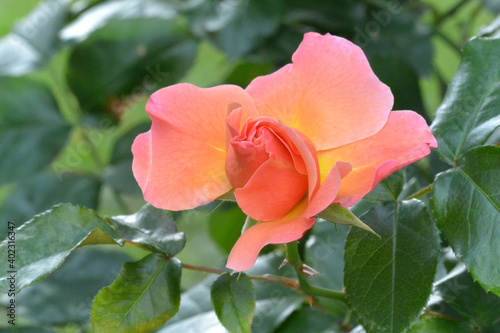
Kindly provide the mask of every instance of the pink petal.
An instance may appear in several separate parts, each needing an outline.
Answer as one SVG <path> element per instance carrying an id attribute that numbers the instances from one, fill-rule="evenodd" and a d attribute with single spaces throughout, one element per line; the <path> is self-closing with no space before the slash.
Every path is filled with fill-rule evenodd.
<path id="1" fill-rule="evenodd" d="M 307 176 L 298 174 L 295 169 L 281 167 L 281 162 L 268 159 L 255 173 L 245 186 L 241 188 L 237 188 L 234 193 L 238 204 L 244 213 L 259 221 L 271 221 L 282 218 L 300 202 L 307 190 Z"/>
<path id="2" fill-rule="evenodd" d="M 234 246 L 229 256 L 227 267 L 237 271 L 243 271 L 247 270 L 253 266 L 262 248 L 268 244 L 277 244 L 286 243 L 300 239 L 304 234 L 308 230 L 312 227 L 315 221 L 313 217 L 330 205 L 334 200 L 340 187 L 341 182 L 341 178 L 346 176 L 351 170 L 349 163 L 337 162 L 333 167 L 331 171 L 315 194 L 310 202 L 305 198 L 289 213 L 283 218 L 277 221 L 269 222 L 260 222 L 253 226 L 243 233 Z"/>
<path id="3" fill-rule="evenodd" d="M 257 78 L 250 83 L 246 90 L 252 95 L 260 115 L 269 116 L 281 121 L 286 125 L 297 129 L 306 135 L 318 150 L 330 149 L 371 136 L 383 127 L 393 104 L 393 97 L 388 87 L 379 81 L 371 69 L 363 51 L 357 46 L 345 39 L 327 34 L 323 36 L 316 33 L 308 33 L 292 58 L 293 64 L 289 64 L 272 74 Z"/>
<path id="4" fill-rule="evenodd" d="M 335 199 L 341 186 L 341 179 L 347 176 L 351 172 L 352 168 L 350 164 L 345 162 L 337 161 L 333 167 L 310 202 L 306 212 L 306 216 L 310 217 L 318 214 L 322 211 L 326 209 Z"/>
<path id="5" fill-rule="evenodd" d="M 345 207 L 350 207 L 368 193 L 381 181 L 393 172 L 424 157 L 430 153 L 430 148 L 437 148 L 437 142 L 423 118 L 413 111 L 393 111 L 390 115 L 386 125 L 377 133 L 370 137 L 341 147 L 319 152 L 318 156 L 321 170 L 327 171 L 338 161 L 346 161 L 352 164 L 353 170 L 343 179 L 336 201 Z"/>
<path id="6" fill-rule="evenodd" d="M 229 103 L 240 103 L 248 113 L 256 113 L 251 97 L 240 87 L 227 85 L 204 89 L 187 84 L 178 84 L 160 90 L 151 96 L 145 109 L 153 121 L 151 130 L 137 137 L 131 149 L 134 155 L 133 166 L 134 175 L 143 192 L 145 199 L 156 207 L 173 210 L 191 209 L 210 202 L 231 189 L 225 173 L 226 141 L 226 114 Z"/>
<path id="7" fill-rule="evenodd" d="M 226 162 L 226 172 L 235 190 L 234 194 L 240 207 L 246 214 L 259 221 L 271 221 L 281 219 L 297 205 L 306 193 L 308 185 L 308 175 L 300 174 L 297 170 L 289 147 L 284 143 L 282 138 L 272 129 L 273 123 L 266 124 L 268 125 L 259 129 L 260 135 L 260 146 L 248 141 L 240 141 L 232 142 L 234 157 L 229 150 Z M 235 166 L 244 166 L 239 174 L 234 174 L 234 169 L 228 167 L 233 161 Z"/>
<path id="8" fill-rule="evenodd" d="M 307 203 L 304 199 L 301 204 L 296 206 L 295 210 L 279 221 L 267 222 L 260 222 L 245 231 L 236 243 L 230 253 L 226 267 L 238 271 L 245 271 L 251 268 L 255 262 L 261 249 L 268 244 L 280 244 L 294 241 L 302 237 L 304 233 L 312 227 L 316 218 L 306 218 L 304 214 Z"/>

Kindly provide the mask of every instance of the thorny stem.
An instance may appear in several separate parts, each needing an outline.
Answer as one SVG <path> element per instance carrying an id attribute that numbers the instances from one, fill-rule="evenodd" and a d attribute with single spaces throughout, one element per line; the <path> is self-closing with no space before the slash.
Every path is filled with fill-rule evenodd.
<path id="1" fill-rule="evenodd" d="M 325 297 L 338 300 L 345 302 L 345 294 L 342 292 L 336 291 L 329 289 L 314 286 L 310 285 L 308 279 L 307 275 L 303 271 L 303 264 L 300 258 L 297 241 L 286 244 L 286 257 L 288 262 L 294 269 L 297 275 L 300 288 L 303 292 L 307 294 L 312 296 L 316 296 Z"/>
<path id="2" fill-rule="evenodd" d="M 288 278 L 276 276 L 265 274 L 266 275 L 258 276 L 252 275 L 248 275 L 249 278 L 253 280 L 258 280 L 270 282 L 284 286 L 300 292 L 299 284 L 296 280 Z M 196 266 L 182 263 L 182 268 L 206 273 L 217 274 L 222 274 L 230 272 L 228 271 L 222 270 L 204 267 L 200 266 Z"/>
<path id="3" fill-rule="evenodd" d="M 409 200 L 420 197 L 430 192 L 432 188 L 433 184 L 432 183 L 427 186 L 421 189 L 405 198 L 405 200 Z"/>
<path id="4" fill-rule="evenodd" d="M 299 281 L 284 277 L 270 275 L 266 274 L 261 276 L 252 275 L 248 275 L 249 278 L 253 280 L 258 280 L 270 282 L 287 287 L 299 293 L 303 293 L 314 296 L 320 296 L 345 301 L 345 295 L 340 292 L 322 288 L 312 286 L 306 281 L 301 281 L 302 278 L 306 278 L 304 272 L 299 275 L 298 273 Z M 228 271 L 223 270 L 191 265 L 182 263 L 182 267 L 186 269 L 198 271 L 206 273 L 217 274 L 221 274 L 228 273 Z"/>
<path id="5" fill-rule="evenodd" d="M 443 319 L 451 321 L 455 321 L 458 322 L 459 320 L 445 315 L 443 314 L 428 310 L 424 312 L 424 316 L 425 315 L 432 317 Z"/>

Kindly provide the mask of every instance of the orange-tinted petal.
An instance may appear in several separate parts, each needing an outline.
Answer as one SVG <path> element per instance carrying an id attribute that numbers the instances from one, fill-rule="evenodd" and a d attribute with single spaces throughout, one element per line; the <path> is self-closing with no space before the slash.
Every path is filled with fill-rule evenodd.
<path id="1" fill-rule="evenodd" d="M 259 221 L 271 221 L 282 218 L 299 203 L 307 190 L 307 176 L 298 174 L 296 170 L 282 165 L 284 161 L 277 161 L 270 159 L 263 164 L 255 173 L 244 187 L 235 189 L 235 197 L 238 204 L 244 213 Z M 292 162 L 289 160 L 287 164 Z"/>
<path id="2" fill-rule="evenodd" d="M 160 90 L 151 96 L 145 109 L 153 121 L 151 130 L 137 137 L 131 149 L 134 155 L 133 168 L 134 175 L 143 192 L 145 199 L 156 207 L 173 210 L 190 209 L 210 202 L 231 189 L 225 173 L 226 141 L 226 117 L 228 105 L 235 102 L 244 105 L 247 112 L 256 112 L 250 96 L 240 87 L 227 85 L 204 89 L 187 84 L 178 84 Z"/>
<path id="3" fill-rule="evenodd" d="M 272 74 L 254 79 L 246 89 L 254 99 L 257 108 L 261 116 L 271 116 L 289 126 L 299 130 L 307 136 L 318 150 L 330 149 L 371 136 L 383 127 L 393 104 L 393 97 L 388 87 L 379 81 L 371 69 L 363 51 L 357 46 L 345 39 L 327 34 L 323 36 L 316 33 L 308 33 L 292 58 L 293 64 L 289 64 Z"/>
<path id="4" fill-rule="evenodd" d="M 245 124 L 243 133 L 235 137 L 232 141 L 226 161 L 226 172 L 231 183 L 235 190 L 234 194 L 239 205 L 246 214 L 259 221 L 271 221 L 280 219 L 293 209 L 306 193 L 308 186 L 308 175 L 299 173 L 295 166 L 292 150 L 288 143 L 288 138 L 284 137 L 283 125 L 268 119 L 254 118 Z M 300 155 L 296 159 L 303 159 Z"/>
<path id="5" fill-rule="evenodd" d="M 259 222 L 244 232 L 231 250 L 226 267 L 238 271 L 245 271 L 251 268 L 254 264 L 258 256 L 261 249 L 268 244 L 280 244 L 294 241 L 302 237 L 304 233 L 312 227 L 316 218 L 306 218 L 304 214 L 308 202 L 305 198 L 295 209 L 282 219 L 277 221 L 267 222 Z"/>
<path id="6" fill-rule="evenodd" d="M 296 207 L 283 218 L 279 220 L 270 222 L 259 222 L 244 232 L 234 246 L 229 256 L 227 267 L 237 271 L 243 271 L 247 270 L 253 266 L 262 248 L 268 244 L 278 244 L 291 242 L 300 239 L 308 229 L 309 230 L 313 225 L 316 219 L 313 217 L 330 205 L 334 200 L 340 187 L 342 177 L 344 177 L 349 173 L 351 168 L 349 163 L 337 162 L 332 168 L 330 173 L 310 201 L 305 196 Z"/>
<path id="7" fill-rule="evenodd" d="M 322 211 L 326 209 L 329 205 L 333 203 L 338 194 L 339 190 L 341 186 L 341 179 L 345 178 L 351 171 L 352 167 L 349 163 L 338 161 L 332 168 L 326 178 L 322 183 L 318 190 L 310 202 L 307 209 L 306 214 L 308 217 L 317 215 Z"/>
<path id="8" fill-rule="evenodd" d="M 411 111 L 393 111 L 390 115 L 386 125 L 376 134 L 368 138 L 337 148 L 318 152 L 318 156 L 322 175 L 326 175 L 330 168 L 338 161 L 346 161 L 352 164 L 353 170 L 343 180 L 336 201 L 345 207 L 350 207 L 376 186 L 382 180 L 393 172 L 422 158 L 430 153 L 430 148 L 434 148 L 438 145 L 425 121 L 420 115 Z"/>

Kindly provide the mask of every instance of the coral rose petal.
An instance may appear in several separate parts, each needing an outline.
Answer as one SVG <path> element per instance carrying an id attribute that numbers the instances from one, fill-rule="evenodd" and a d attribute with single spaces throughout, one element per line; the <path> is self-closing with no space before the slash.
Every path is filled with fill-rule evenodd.
<path id="1" fill-rule="evenodd" d="M 282 168 L 279 161 L 269 160 L 262 164 L 245 186 L 241 188 L 237 188 L 234 193 L 238 204 L 244 213 L 259 221 L 271 221 L 279 219 L 283 217 L 295 207 L 301 200 L 307 190 L 307 176 L 298 174 L 294 168 Z"/>
<path id="2" fill-rule="evenodd" d="M 134 155 L 133 168 L 134 175 L 147 201 L 159 208 L 174 210 L 190 209 L 210 202 L 231 189 L 225 173 L 226 143 L 226 117 L 228 106 L 232 103 L 244 104 L 245 118 L 256 113 L 251 97 L 240 87 L 228 85 L 205 89 L 186 84 L 178 84 L 160 90 L 152 95 L 145 108 L 153 121 L 151 131 L 139 136 L 133 144 L 132 151 Z"/>
<path id="3" fill-rule="evenodd" d="M 308 207 L 306 211 L 306 216 L 310 217 L 316 215 L 328 207 L 335 199 L 337 195 L 341 185 L 341 179 L 345 177 L 349 174 L 352 169 L 350 163 L 338 161 L 333 167 L 310 202 Z"/>
<path id="4" fill-rule="evenodd" d="M 390 89 L 375 76 L 362 50 L 348 40 L 328 34 L 324 36 L 316 33 L 307 33 L 298 49 L 292 57 L 293 64 L 289 64 L 272 74 L 254 79 L 246 89 L 253 98 L 261 116 L 270 116 L 291 127 L 298 129 L 310 138 L 317 150 L 324 150 L 347 144 L 373 135 L 383 127 L 393 106 L 393 97 Z"/>
<path id="5" fill-rule="evenodd" d="M 352 164 L 353 170 L 343 179 L 336 201 L 346 208 L 352 206 L 375 187 L 378 183 L 393 172 L 422 158 L 430 153 L 430 148 L 437 148 L 437 142 L 423 118 L 413 111 L 393 111 L 390 115 L 386 125 L 376 134 L 368 138 L 334 149 L 318 152 L 321 172 L 326 172 L 338 161 L 347 161 Z"/>
<path id="6" fill-rule="evenodd" d="M 318 188 L 320 183 L 318 159 L 316 151 L 314 146 L 306 136 L 295 130 L 289 127 L 282 126 L 284 131 L 288 136 L 288 137 L 301 156 L 304 162 L 306 169 L 308 177 L 308 190 L 309 200 L 314 195 Z"/>
<path id="7" fill-rule="evenodd" d="M 262 248 L 268 244 L 279 244 L 291 242 L 301 238 L 307 230 L 311 228 L 315 222 L 315 218 L 307 218 L 304 214 L 307 201 L 303 200 L 297 207 L 284 218 L 280 220 L 271 222 L 260 222 L 245 231 L 236 243 L 230 253 L 226 267 L 238 271 L 245 271 L 251 268 L 254 264 Z"/>

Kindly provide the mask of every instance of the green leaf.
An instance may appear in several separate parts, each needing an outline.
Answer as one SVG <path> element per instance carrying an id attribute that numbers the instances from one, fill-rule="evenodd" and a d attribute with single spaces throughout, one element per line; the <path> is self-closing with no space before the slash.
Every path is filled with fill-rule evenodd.
<path id="1" fill-rule="evenodd" d="M 463 59 L 457 72 L 450 84 L 444 101 L 438 110 L 431 128 L 438 142 L 437 152 L 443 160 L 452 165 L 467 151 L 471 148 L 482 145 L 495 144 L 500 140 L 500 131 L 497 130 L 500 125 L 500 117 L 498 111 L 500 104 L 500 63 L 497 58 L 500 51 L 500 39 L 488 39 L 476 38 L 467 43 L 463 52 Z"/>
<path id="2" fill-rule="evenodd" d="M 470 275 L 462 265 L 463 268 L 460 273 L 454 273 L 453 277 L 441 283 L 437 284 L 437 288 L 441 297 L 456 311 L 459 313 L 462 318 L 477 328 L 491 327 L 496 323 L 500 321 L 500 298 L 494 294 L 490 293 L 486 293 L 482 287 L 478 283 L 474 282 Z"/>
<path id="3" fill-rule="evenodd" d="M 231 72 L 228 76 L 226 80 L 226 84 L 231 84 L 238 85 L 242 87 L 246 87 L 252 80 L 259 76 L 269 75 L 273 70 L 272 64 L 267 62 L 240 62 Z"/>
<path id="4" fill-rule="evenodd" d="M 139 134 L 146 132 L 150 129 L 151 124 L 139 124 L 124 135 L 117 141 L 113 149 L 110 165 L 104 170 L 104 181 L 115 189 L 120 192 L 136 194 L 140 194 L 142 193 L 132 173 L 132 162 L 133 156 L 131 151 L 131 147 L 134 140 Z"/>
<path id="5" fill-rule="evenodd" d="M 93 33 L 113 21 L 137 18 L 148 18 L 152 19 L 156 18 L 168 20 L 174 18 L 177 14 L 177 6 L 165 1 L 157 0 L 117 0 L 113 1 L 107 1 L 97 5 L 85 11 L 75 20 L 61 31 L 61 39 L 67 42 L 79 43 L 86 39 Z"/>
<path id="6" fill-rule="evenodd" d="M 353 26 L 361 26 L 367 9 L 365 4 L 357 1 L 343 0 L 332 1 L 314 0 L 307 1 L 299 0 L 288 0 L 286 3 L 286 21 L 294 22 L 294 25 L 302 25 L 301 28 L 309 30 L 320 31 L 328 31 L 332 33 L 339 31 L 351 31 Z M 317 29 L 310 29 L 311 26 Z"/>
<path id="7" fill-rule="evenodd" d="M 305 246 L 304 263 L 319 272 L 319 275 L 313 277 L 310 281 L 312 285 L 340 291 L 344 286 L 344 255 L 345 241 L 351 226 L 343 225 L 336 225 L 332 223 L 318 219 L 315 224 Z M 343 318 L 351 311 L 344 303 L 324 298 L 319 298 L 316 300 L 328 308 L 332 312 L 336 315 Z"/>
<path id="8" fill-rule="evenodd" d="M 211 290 L 211 298 L 213 307 L 221 323 L 231 332 L 251 333 L 250 329 L 255 312 L 255 307 L 256 297 L 254 287 L 251 281 L 245 273 L 235 273 L 231 274 L 227 273 L 219 276 L 217 280 L 213 283 Z"/>
<path id="9" fill-rule="evenodd" d="M 93 299 L 100 289 L 109 285 L 114 281 L 124 263 L 130 260 L 130 257 L 120 252 L 87 247 L 81 249 L 70 255 L 60 268 L 39 284 L 24 289 L 17 297 L 19 314 L 42 324 L 53 325 L 62 325 L 70 323 L 84 323 L 88 320 Z"/>
<path id="10" fill-rule="evenodd" d="M 385 179 L 378 185 L 369 193 L 363 198 L 367 200 L 379 202 L 396 201 L 400 198 L 400 195 L 403 190 L 405 183 L 405 169 L 402 169 L 390 175 L 390 176 Z"/>
<path id="11" fill-rule="evenodd" d="M 479 37 L 488 37 L 499 38 L 500 36 L 500 16 L 496 16 L 498 17 L 489 25 L 485 27 L 481 28 L 481 29 L 478 34 Z M 499 14 L 500 12 L 500 3 L 497 3 L 498 9 Z"/>
<path id="12" fill-rule="evenodd" d="M 433 186 L 433 205 L 434 215 L 438 226 L 447 241 L 452 247 L 457 256 L 467 267 L 475 279 L 487 290 L 500 295 L 500 267 L 497 262 L 500 255 L 500 227 L 500 183 L 496 180 L 500 179 L 500 147 L 479 147 L 468 152 L 457 162 L 458 166 L 437 176 Z"/>
<path id="13" fill-rule="evenodd" d="M 41 281 L 60 266 L 71 252 L 81 244 L 93 231 L 100 229 L 116 242 L 121 244 L 120 235 L 100 217 L 93 211 L 87 208 L 65 204 L 54 207 L 50 210 L 36 216 L 32 219 L 15 229 L 16 253 L 15 271 L 17 269 L 17 291 L 31 284 Z M 0 274 L 0 286 L 6 291 L 9 274 L 4 267 Z M 13 240 L 14 235 L 10 234 L 0 245 L 1 253 L 7 253 L 9 242 Z"/>
<path id="14" fill-rule="evenodd" d="M 394 101 L 393 110 L 412 110 L 417 112 L 428 120 L 423 103 L 419 82 L 419 78 L 416 71 L 405 57 L 399 56 L 380 56 L 376 55 L 369 58 L 370 65 L 377 76 L 383 83 L 389 86 L 394 97 Z"/>
<path id="15" fill-rule="evenodd" d="M 378 236 L 369 226 L 364 223 L 353 214 L 349 209 L 341 207 L 340 205 L 335 204 L 330 206 L 322 212 L 318 214 L 318 217 L 338 224 L 348 225 L 352 225 L 357 227 L 368 231 Z"/>
<path id="16" fill-rule="evenodd" d="M 205 206 L 197 209 L 177 212 L 170 212 L 180 231 L 184 232 L 187 240 L 186 245 L 176 256 L 179 260 L 196 266 L 213 267 L 222 267 L 227 260 L 227 256 L 213 240 L 210 234 L 209 217 L 210 210 Z M 183 272 L 182 285 L 183 290 L 187 290 L 194 285 L 203 281 L 205 276 L 196 271 L 186 270 Z M 202 250 L 200 250 L 200 244 L 204 244 Z M 210 206 L 215 206 L 218 204 L 214 202 Z"/>
<path id="17" fill-rule="evenodd" d="M 188 17 L 192 26 L 194 33 L 199 36 L 210 39 L 230 57 L 243 56 L 260 44 L 268 37 L 272 35 L 278 29 L 284 9 L 284 1 L 280 0 L 267 1 L 265 0 L 239 0 L 237 1 L 227 1 L 213 2 L 211 1 L 201 2 L 201 6 L 195 8 Z"/>
<path id="18" fill-rule="evenodd" d="M 496 13 L 500 13 L 500 3 L 494 0 L 484 0 L 483 3 L 483 5 L 493 12 Z"/>
<path id="19" fill-rule="evenodd" d="M 18 184 L 14 191 L 7 196 L 0 210 L 0 220 L 5 221 L 9 220 L 20 224 L 29 219 L 36 214 L 48 210 L 53 206 L 62 202 L 66 202 L 82 206 L 93 209 L 97 208 L 100 187 L 101 183 L 99 179 L 93 176 L 86 176 L 66 173 L 61 175 L 54 173 L 42 173 Z M 0 230 L 0 234 L 5 235 L 4 230 Z"/>
<path id="20" fill-rule="evenodd" d="M 230 191 L 224 194 L 217 198 L 217 200 L 224 201 L 236 202 L 236 199 L 234 194 L 234 190 L 230 190 Z"/>
<path id="21" fill-rule="evenodd" d="M 114 113 L 119 112 L 123 100 L 137 98 L 137 96 L 148 95 L 161 88 L 176 83 L 184 75 L 194 62 L 197 50 L 197 45 L 185 28 L 181 19 L 166 20 L 155 18 L 136 18 L 109 22 L 105 27 L 96 31 L 84 41 L 76 46 L 70 56 L 67 75 L 68 84 L 78 99 L 83 109 L 89 112 L 100 113 L 106 111 Z"/>
<path id="22" fill-rule="evenodd" d="M 287 320 L 280 326 L 276 332 L 283 333 L 321 333 L 342 332 L 341 328 L 338 324 L 342 319 L 334 316 L 330 313 L 324 310 L 308 306 L 304 306 L 297 310 L 289 316 Z"/>
<path id="23" fill-rule="evenodd" d="M 182 265 L 180 261 L 174 258 L 168 260 L 161 254 L 151 254 L 137 262 L 125 264 L 117 279 L 112 285 L 101 290 L 97 295 L 92 306 L 91 317 L 93 328 L 96 333 L 115 332 L 149 332 L 159 327 L 175 315 L 179 309 L 180 301 L 180 282 L 182 270 Z"/>
<path id="24" fill-rule="evenodd" d="M 212 211 L 208 217 L 209 228 L 212 238 L 226 254 L 229 254 L 236 241 L 241 235 L 243 226 L 245 222 L 246 216 L 236 203 L 229 202 L 225 202 L 213 211 Z"/>
<path id="25" fill-rule="evenodd" d="M 343 281 L 344 261 L 344 253 L 345 241 L 350 228 L 349 226 L 341 225 L 337 226 L 327 221 L 317 220 L 306 243 L 304 259 L 306 264 L 318 271 L 321 274 L 312 278 L 311 283 L 318 286 L 328 288 L 335 290 L 341 290 L 344 285 Z"/>
<path id="26" fill-rule="evenodd" d="M 46 87 L 36 82 L 23 78 L 0 77 L 0 152 L 2 159 L 0 166 L 0 185 L 24 179 L 42 170 L 52 161 L 64 146 L 68 138 L 71 128 L 64 120 L 59 113 L 55 99 Z"/>
<path id="27" fill-rule="evenodd" d="M 210 293 L 211 287 L 216 278 L 211 276 L 201 283 L 183 293 L 179 313 L 161 329 L 157 333 L 200 332 L 222 332 L 226 330 L 219 321 L 210 301 Z M 292 313 L 304 302 L 304 296 L 296 293 L 285 287 L 262 281 L 254 281 L 256 296 L 256 308 L 251 330 L 252 333 L 270 333 L 275 331 L 286 319 Z M 248 273 L 256 275 L 270 274 L 279 276 L 294 277 L 294 271 L 288 266 L 278 269 L 284 258 L 273 253 L 259 257 L 255 265 Z"/>
<path id="28" fill-rule="evenodd" d="M 408 63 L 419 76 L 424 76 L 430 74 L 432 70 L 432 63 L 434 52 L 431 38 L 432 34 L 429 27 L 412 16 L 404 13 L 392 13 L 388 10 L 379 9 L 370 12 L 366 17 L 366 21 L 354 28 L 355 32 L 353 41 L 360 46 L 367 55 L 369 59 L 376 57 L 403 59 Z"/>
<path id="29" fill-rule="evenodd" d="M 26 327 L 22 327 L 16 328 L 14 332 L 19 333 L 55 333 L 59 332 L 53 329 L 37 326 L 28 326 Z M 0 328 L 0 333 L 11 333 L 13 332 L 12 328 Z"/>
<path id="30" fill-rule="evenodd" d="M 401 332 L 408 328 L 419 316 L 430 294 L 438 259 L 440 242 L 438 232 L 423 203 L 417 200 L 413 200 L 400 203 L 388 203 L 378 205 L 362 217 L 383 239 L 379 239 L 361 229 L 352 228 L 347 238 L 345 253 L 345 287 L 348 301 L 368 332 Z"/>
<path id="31" fill-rule="evenodd" d="M 475 332 L 473 328 L 469 325 L 467 323 L 450 320 L 439 318 L 425 317 L 413 326 L 411 328 L 407 333 L 427 333 L 431 332 L 448 333 L 471 333 Z"/>
<path id="32" fill-rule="evenodd" d="M 114 216 L 110 219 L 117 231 L 121 233 L 126 240 L 142 245 L 152 251 L 162 253 L 166 255 L 173 256 L 180 252 L 183 248 L 186 240 L 183 232 L 178 232 L 176 223 L 170 217 L 167 211 L 156 208 L 148 204 L 142 207 L 140 211 L 131 215 Z"/>
<path id="33" fill-rule="evenodd" d="M 43 67 L 54 53 L 58 50 L 61 45 L 58 34 L 68 18 L 68 5 L 71 0 L 50 0 L 41 3 L 26 17 L 19 23 L 15 25 L 12 32 L 8 35 L 0 39 L 0 75 L 18 76 L 26 74 Z M 29 112 L 34 109 L 28 109 Z"/>

